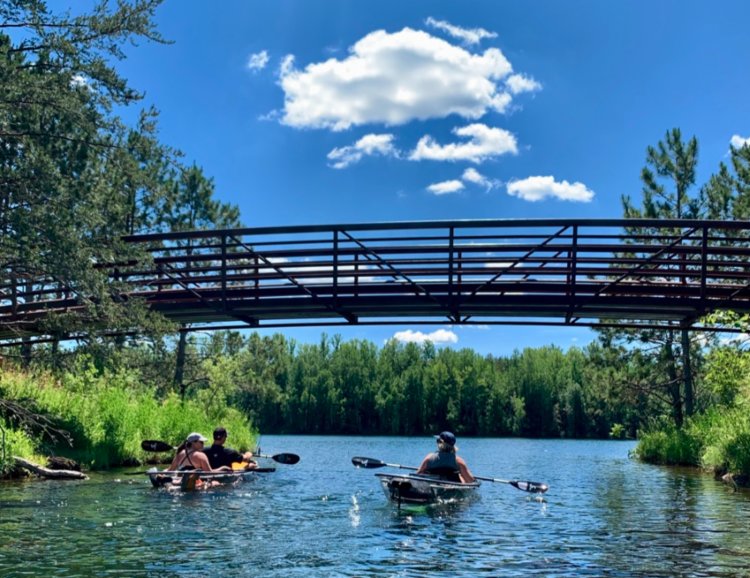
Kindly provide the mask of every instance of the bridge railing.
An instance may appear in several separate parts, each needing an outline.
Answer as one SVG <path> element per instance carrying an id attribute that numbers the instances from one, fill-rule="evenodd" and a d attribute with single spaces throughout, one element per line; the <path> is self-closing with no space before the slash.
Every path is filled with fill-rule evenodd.
<path id="1" fill-rule="evenodd" d="M 422 322 L 427 323 L 528 323 L 563 324 L 693 323 L 707 312 L 718 310 L 750 311 L 750 223 L 717 221 L 567 220 L 514 220 L 450 221 L 258 228 L 134 236 L 127 239 L 149 256 L 143 261 L 100 264 L 112 278 L 125 284 L 128 295 L 142 297 L 165 316 L 185 324 L 236 324 L 240 326 L 280 326 L 310 324 Z M 76 309 L 76 299 L 58 282 L 46 279 L 5 280 L 0 288 L 0 321 L 6 329 L 23 321 L 26 328 L 51 311 Z"/>

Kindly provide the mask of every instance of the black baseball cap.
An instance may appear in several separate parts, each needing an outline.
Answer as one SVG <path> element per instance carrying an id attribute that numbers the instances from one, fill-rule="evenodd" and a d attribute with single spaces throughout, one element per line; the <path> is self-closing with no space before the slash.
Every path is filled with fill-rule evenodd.
<path id="1" fill-rule="evenodd" d="M 216 439 L 226 438 L 227 436 L 227 430 L 223 427 L 218 427 L 214 430 L 213 434 L 213 438 Z"/>
<path id="2" fill-rule="evenodd" d="M 456 442 L 456 437 L 451 431 L 445 431 L 434 437 L 438 440 L 442 441 L 450 446 L 454 446 Z"/>

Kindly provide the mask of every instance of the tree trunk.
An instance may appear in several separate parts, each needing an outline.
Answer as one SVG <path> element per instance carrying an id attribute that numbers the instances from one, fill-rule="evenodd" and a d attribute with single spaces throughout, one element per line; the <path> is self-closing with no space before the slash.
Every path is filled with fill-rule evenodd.
<path id="1" fill-rule="evenodd" d="M 691 365 L 690 344 L 690 337 L 687 328 L 683 328 L 681 332 L 682 344 L 682 349 L 684 384 L 684 393 L 685 413 L 688 418 L 694 413 L 694 390 L 692 369 Z"/>
<path id="2" fill-rule="evenodd" d="M 26 369 L 30 368 L 32 357 L 32 345 L 30 339 L 25 336 L 22 340 L 21 348 L 20 350 L 22 362 L 22 366 Z"/>
<path id="3" fill-rule="evenodd" d="M 68 470 L 55 470 L 40 466 L 22 458 L 14 456 L 15 462 L 20 466 L 44 478 L 59 479 L 80 479 L 85 480 L 89 479 L 88 476 L 78 471 Z"/>
<path id="4" fill-rule="evenodd" d="M 675 358 L 673 348 L 673 343 L 674 335 L 671 329 L 668 333 L 667 340 L 664 347 L 664 351 L 667 362 L 667 370 L 669 381 L 669 392 L 671 401 L 673 418 L 675 424 L 678 428 L 682 427 L 684 419 L 682 407 L 681 389 L 675 364 Z"/>
<path id="5" fill-rule="evenodd" d="M 181 330 L 180 334 L 176 358 L 176 364 L 174 380 L 174 385 L 180 389 L 180 397 L 184 402 L 185 396 L 184 375 L 187 341 L 187 332 Z"/>

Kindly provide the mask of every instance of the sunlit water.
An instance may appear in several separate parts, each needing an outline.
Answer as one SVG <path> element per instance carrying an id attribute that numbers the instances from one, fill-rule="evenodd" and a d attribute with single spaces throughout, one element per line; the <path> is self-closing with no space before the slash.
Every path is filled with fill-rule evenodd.
<path id="1" fill-rule="evenodd" d="M 263 453 L 295 452 L 303 461 L 230 489 L 183 495 L 152 489 L 146 479 L 118 474 L 95 475 L 87 482 L 42 481 L 0 484 L 0 576 L 260 576 L 267 577 L 328 576 L 560 577 L 565 576 L 657 577 L 750 576 L 750 538 L 747 531 L 750 514 L 750 492 L 733 493 L 708 475 L 644 465 L 628 458 L 631 442 L 486 439 L 459 439 L 460 452 L 477 475 L 507 479 L 517 478 L 550 483 L 551 489 L 543 500 L 504 484 L 484 482 L 478 498 L 460 506 L 401 511 L 387 502 L 374 475 L 377 470 L 354 469 L 351 456 L 365 456 L 415 466 L 433 446 L 432 438 L 394 438 L 267 436 L 262 439 Z"/>

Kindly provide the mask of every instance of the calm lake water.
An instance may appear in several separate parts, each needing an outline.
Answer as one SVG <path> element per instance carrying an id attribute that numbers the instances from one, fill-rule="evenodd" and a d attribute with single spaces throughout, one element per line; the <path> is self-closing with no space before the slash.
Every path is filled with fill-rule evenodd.
<path id="1" fill-rule="evenodd" d="M 279 466 L 276 472 L 236 487 L 183 496 L 152 489 L 146 479 L 114 473 L 94 476 L 87 482 L 38 481 L 0 485 L 0 576 L 222 576 L 473 577 L 478 576 L 521 577 L 659 577 L 750 576 L 750 492 L 735 493 L 706 475 L 644 465 L 628 458 L 632 442 L 493 439 L 459 439 L 460 451 L 476 475 L 542 481 L 552 486 L 543 500 L 504 484 L 484 482 L 477 499 L 462 505 L 401 512 L 386 501 L 373 474 L 393 469 L 367 470 L 352 467 L 351 456 L 365 456 L 415 466 L 434 445 L 432 438 L 266 436 L 261 440 L 264 453 L 295 452 L 303 458 L 297 466 Z"/>

